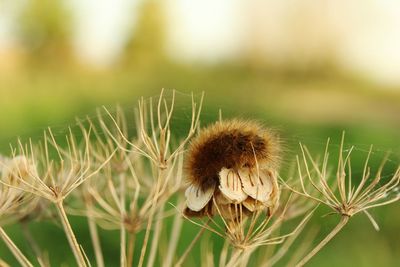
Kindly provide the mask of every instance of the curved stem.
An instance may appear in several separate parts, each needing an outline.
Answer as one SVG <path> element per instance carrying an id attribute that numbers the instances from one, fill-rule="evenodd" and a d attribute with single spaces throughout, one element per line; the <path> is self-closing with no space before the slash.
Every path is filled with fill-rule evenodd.
<path id="1" fill-rule="evenodd" d="M 10 250 L 21 265 L 21 266 L 26 267 L 33 267 L 32 263 L 28 260 L 5 232 L 1 226 L 0 229 L 0 236 L 6 244 L 7 246 Z"/>
<path id="2" fill-rule="evenodd" d="M 87 265 L 84 257 L 76 238 L 68 219 L 67 215 L 64 209 L 62 201 L 59 201 L 55 203 L 58 212 L 66 235 L 76 260 L 79 267 L 86 267 Z"/>
<path id="3" fill-rule="evenodd" d="M 346 225 L 349 220 L 349 216 L 342 215 L 341 219 L 334 229 L 319 243 L 316 247 L 303 258 L 300 262 L 296 264 L 296 267 L 300 267 L 303 266 L 313 257 L 339 232 Z"/>

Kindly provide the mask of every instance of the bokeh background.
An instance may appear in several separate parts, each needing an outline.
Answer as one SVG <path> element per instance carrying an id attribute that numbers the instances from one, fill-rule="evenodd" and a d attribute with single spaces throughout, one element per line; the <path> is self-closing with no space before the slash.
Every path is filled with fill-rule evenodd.
<path id="1" fill-rule="evenodd" d="M 355 144 L 356 150 L 355 169 L 360 168 L 370 144 L 374 144 L 376 163 L 387 151 L 391 151 L 386 171 L 388 177 L 400 161 L 400 4 L 393 0 L 346 1 L 276 0 L 264 1 L 218 0 L 189 1 L 181 0 L 152 1 L 140 0 L 71 0 L 0 0 L 0 152 L 9 153 L 9 143 L 21 138 L 39 138 L 43 129 L 50 125 L 60 135 L 78 117 L 95 114 L 95 108 L 103 106 L 112 107 L 117 103 L 127 110 L 132 108 L 140 96 L 147 98 L 158 94 L 161 88 L 174 89 L 183 97 L 193 92 L 198 96 L 201 91 L 205 91 L 205 103 L 203 111 L 203 125 L 216 119 L 220 108 L 224 117 L 256 118 L 279 130 L 286 145 L 286 162 L 298 151 L 298 142 L 303 142 L 316 151 L 321 151 L 327 138 L 332 137 L 334 148 L 339 143 L 342 130 L 346 131 L 346 145 Z M 342 233 L 317 256 L 308 266 L 398 266 L 400 255 L 400 205 L 396 203 L 373 212 L 382 229 L 376 233 L 365 216 L 357 216 Z M 38 223 L 31 226 L 42 244 L 55 243 L 48 249 L 56 267 L 66 256 L 67 244 L 62 232 L 56 226 Z M 103 234 L 110 246 L 105 246 L 106 257 L 118 257 L 118 239 Z M 313 223 L 320 226 L 322 237 L 336 222 L 336 218 L 322 219 L 317 216 Z M 85 221 L 77 218 L 74 224 L 82 241 L 90 245 Z M 18 244 L 25 245 L 16 225 L 7 228 Z M 0 257 L 11 263 L 16 263 L 4 246 L 0 243 Z M 196 231 L 189 227 L 186 232 Z"/>

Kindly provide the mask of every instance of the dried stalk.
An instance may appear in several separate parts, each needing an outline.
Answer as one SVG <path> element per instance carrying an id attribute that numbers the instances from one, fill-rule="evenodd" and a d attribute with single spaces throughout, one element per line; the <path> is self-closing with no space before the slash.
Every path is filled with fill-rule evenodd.
<path id="1" fill-rule="evenodd" d="M 33 265 L 25 256 L 20 250 L 6 233 L 3 229 L 4 228 L 0 227 L 0 236 L 3 240 L 12 253 L 20 264 L 24 267 L 33 267 Z"/>
<path id="2" fill-rule="evenodd" d="M 230 261 L 226 264 L 226 267 L 233 267 L 238 265 L 238 261 L 245 251 L 245 250 L 233 247 L 233 249 Z"/>
<path id="3" fill-rule="evenodd" d="M 150 254 L 148 259 L 147 266 L 148 267 L 153 267 L 155 260 L 157 249 L 157 247 L 160 235 L 162 228 L 162 222 L 164 211 L 164 204 L 163 204 L 158 211 L 157 217 L 157 221 L 155 227 L 152 241 L 151 246 Z"/>
<path id="4" fill-rule="evenodd" d="M 338 234 L 343 227 L 347 224 L 349 220 L 349 216 L 342 216 L 341 219 L 334 229 L 319 243 L 316 247 L 303 258 L 300 262 L 296 264 L 296 267 L 300 267 L 305 265 L 308 261 L 318 253 L 330 240 Z"/>
<path id="5" fill-rule="evenodd" d="M 142 248 L 138 266 L 141 267 L 143 266 L 145 254 L 146 254 L 147 246 L 149 239 L 152 223 L 156 209 L 157 204 L 158 200 L 158 194 L 160 190 L 161 183 L 161 179 L 163 171 L 162 169 L 159 169 L 159 173 L 156 186 L 156 189 L 151 203 L 152 203 L 148 220 L 146 228 L 145 235 Z"/>
<path id="6" fill-rule="evenodd" d="M 119 175 L 120 183 L 120 204 L 119 202 L 121 218 L 120 219 L 120 266 L 123 267 L 127 266 L 126 255 L 126 238 L 125 217 L 126 213 L 125 206 L 125 175 L 126 174 L 122 173 Z"/>
<path id="7" fill-rule="evenodd" d="M 180 213 L 176 213 L 173 224 L 172 232 L 170 237 L 170 241 L 168 246 L 168 250 L 166 258 L 164 261 L 163 267 L 170 267 L 172 264 L 173 259 L 179 239 L 180 234 L 182 226 L 183 220 Z M 180 198 L 179 197 L 178 202 L 179 204 L 180 200 Z"/>
<path id="8" fill-rule="evenodd" d="M 21 224 L 22 233 L 29 245 L 32 249 L 36 256 L 40 266 L 44 267 L 45 265 L 46 267 L 50 266 L 49 260 L 42 252 L 38 244 L 32 235 L 30 229 L 29 231 L 29 226 L 26 221 L 22 222 L 21 222 L 20 226 Z"/>
<path id="9" fill-rule="evenodd" d="M 86 216 L 88 220 L 88 222 L 89 230 L 93 247 L 95 255 L 97 267 L 104 267 L 104 262 L 102 250 L 97 228 L 94 217 L 93 218 L 92 208 L 92 204 L 85 200 L 86 204 L 86 210 L 87 208 Z"/>
<path id="10" fill-rule="evenodd" d="M 87 266 L 85 258 L 78 243 L 74 233 L 67 217 L 67 215 L 64 209 L 62 201 L 58 201 L 60 202 L 55 203 L 59 215 L 66 235 L 72 251 L 75 257 L 77 263 L 79 267 L 85 267 Z"/>
<path id="11" fill-rule="evenodd" d="M 178 267 L 182 266 L 182 265 L 186 259 L 186 258 L 190 252 L 193 248 L 197 241 L 199 240 L 206 228 L 204 227 L 203 227 L 192 241 L 187 248 L 178 261 L 175 266 Z"/>
<path id="12" fill-rule="evenodd" d="M 136 236 L 134 232 L 130 232 L 129 234 L 128 251 L 127 265 L 129 266 L 133 266 L 134 249 L 135 247 L 135 238 Z"/>

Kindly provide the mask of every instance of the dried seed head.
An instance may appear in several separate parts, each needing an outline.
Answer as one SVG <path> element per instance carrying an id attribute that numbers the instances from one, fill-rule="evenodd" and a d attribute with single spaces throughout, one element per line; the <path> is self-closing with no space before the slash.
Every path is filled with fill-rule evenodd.
<path id="1" fill-rule="evenodd" d="M 262 168 L 276 169 L 279 163 L 280 147 L 276 134 L 269 130 L 262 128 L 260 124 L 250 121 L 231 120 L 218 122 L 203 130 L 200 133 L 191 143 L 187 157 L 187 172 L 190 183 L 199 186 L 203 189 L 218 184 L 219 178 L 218 173 L 224 168 L 237 170 L 245 166 L 255 167 L 256 163 Z"/>
<path id="2" fill-rule="evenodd" d="M 24 156 L 20 155 L 12 158 L 3 158 L 2 165 L 2 180 L 7 183 L 13 185 L 19 185 L 21 182 L 21 180 L 27 181 L 31 175 L 35 175 L 37 172 L 36 167 L 31 160 Z"/>
<path id="3" fill-rule="evenodd" d="M 192 142 L 187 156 L 186 169 L 190 185 L 186 192 L 187 206 L 186 215 L 193 216 L 212 215 L 216 213 L 216 207 L 213 207 L 211 200 L 213 197 L 219 207 L 218 213 L 225 217 L 220 211 L 227 211 L 223 208 L 234 204 L 241 204 L 245 208 L 244 213 L 252 212 L 270 207 L 275 207 L 279 197 L 279 190 L 276 177 L 276 171 L 279 165 L 280 151 L 280 146 L 278 138 L 273 132 L 264 128 L 260 124 L 249 121 L 231 120 L 218 122 L 203 130 L 199 134 Z"/>

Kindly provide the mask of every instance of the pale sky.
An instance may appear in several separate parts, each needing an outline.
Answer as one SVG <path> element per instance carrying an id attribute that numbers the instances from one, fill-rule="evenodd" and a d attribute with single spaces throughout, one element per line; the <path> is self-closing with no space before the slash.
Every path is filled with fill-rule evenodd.
<path id="1" fill-rule="evenodd" d="M 344 68 L 383 83 L 400 85 L 400 0 L 371 0 L 367 1 L 355 0 L 320 1 L 290 0 L 255 0 L 251 1 L 239 0 L 204 0 L 200 1 L 184 0 L 159 1 L 164 3 L 167 16 L 168 50 L 173 58 L 182 61 L 212 63 L 237 57 L 247 49 L 258 49 L 262 56 L 282 61 L 295 57 L 306 60 L 313 57 L 317 58 L 328 48 L 335 52 L 338 61 Z M 117 57 L 126 39 L 126 34 L 135 23 L 137 7 L 141 0 L 71 0 L 70 3 L 73 10 L 76 22 L 74 44 L 82 60 L 96 64 L 110 64 Z M 13 9 L 18 1 L 0 0 L 0 46 L 5 46 L 12 41 L 12 25 Z"/>

